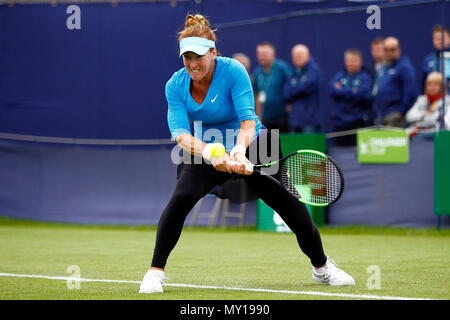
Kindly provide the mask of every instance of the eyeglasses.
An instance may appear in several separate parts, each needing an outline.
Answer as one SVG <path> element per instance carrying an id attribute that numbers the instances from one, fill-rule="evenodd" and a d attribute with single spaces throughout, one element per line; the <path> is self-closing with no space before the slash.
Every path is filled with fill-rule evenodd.
<path id="1" fill-rule="evenodd" d="M 397 51 L 398 48 L 384 48 L 384 51 L 388 52 L 392 52 Z"/>

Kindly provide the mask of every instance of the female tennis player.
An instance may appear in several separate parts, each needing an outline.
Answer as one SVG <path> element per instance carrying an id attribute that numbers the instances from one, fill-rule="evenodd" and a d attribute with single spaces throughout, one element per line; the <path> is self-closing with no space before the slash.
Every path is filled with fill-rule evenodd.
<path id="1" fill-rule="evenodd" d="M 184 30 L 179 33 L 179 49 L 185 67 L 176 72 L 166 84 L 166 96 L 168 104 L 168 123 L 172 136 L 183 150 L 191 155 L 191 161 L 184 161 L 178 168 L 178 180 L 173 194 L 159 221 L 151 266 L 145 275 L 140 287 L 140 293 L 163 292 L 164 270 L 169 255 L 180 237 L 185 219 L 196 203 L 216 186 L 238 176 L 244 179 L 252 190 L 267 204 L 278 213 L 295 234 L 300 248 L 309 258 L 313 267 L 312 275 L 315 281 L 335 286 L 355 284 L 353 278 L 338 268 L 324 253 L 320 235 L 308 212 L 307 208 L 275 181 L 251 174 L 245 170 L 245 164 L 249 162 L 249 150 L 255 150 L 259 161 L 259 147 L 263 148 L 269 155 L 273 150 L 281 153 L 279 139 L 272 145 L 271 132 L 264 128 L 255 114 L 254 98 L 251 83 L 246 70 L 238 61 L 230 58 L 217 56 L 217 51 L 215 47 L 216 37 L 207 19 L 201 15 L 187 15 Z M 212 131 L 216 142 L 221 138 L 227 152 L 221 157 L 210 157 Z M 194 135 L 191 134 L 189 119 L 194 122 Z M 281 169 L 272 175 L 279 181 Z"/>

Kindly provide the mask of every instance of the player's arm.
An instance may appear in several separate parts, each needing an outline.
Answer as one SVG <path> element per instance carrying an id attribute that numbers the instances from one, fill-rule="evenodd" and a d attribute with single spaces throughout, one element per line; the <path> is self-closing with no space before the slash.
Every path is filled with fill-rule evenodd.
<path id="1" fill-rule="evenodd" d="M 261 122 L 262 120 L 262 114 L 264 106 L 263 103 L 260 102 L 260 89 L 258 85 L 258 82 L 256 78 L 254 78 L 252 82 L 252 88 L 254 96 L 255 113 Z"/>
<path id="2" fill-rule="evenodd" d="M 236 145 L 242 145 L 246 147 L 244 148 L 248 148 L 255 135 L 255 121 L 253 120 L 245 120 L 240 122 L 240 129 L 239 133 L 237 137 Z"/>
<path id="3" fill-rule="evenodd" d="M 262 117 L 263 105 L 259 100 L 258 96 L 258 92 L 255 91 L 255 112 L 260 121 L 262 121 Z"/>
<path id="4" fill-rule="evenodd" d="M 255 114 L 257 115 L 255 108 L 257 109 L 260 104 L 254 96 L 250 79 L 245 69 L 242 65 L 235 65 L 235 67 L 229 78 L 229 85 L 231 90 L 231 94 L 236 113 L 240 122 L 240 129 L 237 138 L 235 147 L 230 151 L 231 160 L 239 163 L 234 165 L 227 164 L 227 168 L 238 174 L 248 174 L 245 170 L 245 164 L 249 162 L 245 155 L 246 150 L 255 136 L 256 132 Z M 257 94 L 257 88 L 255 88 L 256 92 Z"/>
<path id="5" fill-rule="evenodd" d="M 177 136 L 176 141 L 180 148 L 181 148 L 185 151 L 195 156 L 202 157 L 202 152 L 206 145 L 206 143 L 196 138 L 190 134 L 186 133 Z"/>

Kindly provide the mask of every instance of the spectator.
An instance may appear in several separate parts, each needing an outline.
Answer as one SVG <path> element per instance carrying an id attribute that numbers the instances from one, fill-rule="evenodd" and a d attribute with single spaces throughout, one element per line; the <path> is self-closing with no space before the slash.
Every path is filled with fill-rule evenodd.
<path id="1" fill-rule="evenodd" d="M 249 57 L 245 54 L 240 52 L 233 54 L 232 58 L 233 58 L 239 61 L 245 68 L 246 69 L 251 81 L 253 91 L 254 89 L 254 79 L 253 75 L 251 71 L 251 61 Z M 257 100 L 255 96 L 255 105 Z"/>
<path id="2" fill-rule="evenodd" d="M 289 118 L 290 131 L 308 133 L 320 131 L 320 119 L 319 90 L 319 68 L 313 57 L 311 57 L 308 47 L 302 44 L 298 44 L 293 47 L 291 52 L 292 56 L 293 70 L 288 80 L 284 85 L 283 94 L 284 99 L 291 104 L 291 108 Z"/>
<path id="3" fill-rule="evenodd" d="M 249 57 L 246 54 L 242 53 L 238 52 L 240 53 L 234 53 L 232 57 L 237 60 L 242 64 L 243 64 L 249 75 L 251 75 L 251 61 Z"/>
<path id="4" fill-rule="evenodd" d="M 282 96 L 283 86 L 290 74 L 289 66 L 283 61 L 276 58 L 276 51 L 274 46 L 268 42 L 262 42 L 257 45 L 256 53 L 259 65 L 254 72 L 254 88 L 256 99 L 256 105 L 255 107 L 256 113 L 263 123 L 269 129 L 279 129 L 279 132 L 288 132 L 288 122 L 286 104 Z"/>
<path id="5" fill-rule="evenodd" d="M 372 80 L 372 84 L 375 84 L 375 79 L 378 72 L 382 67 L 383 66 L 385 61 L 384 56 L 384 39 L 381 37 L 377 37 L 372 40 L 371 45 L 371 51 L 372 61 L 363 69 L 371 76 Z"/>
<path id="6" fill-rule="evenodd" d="M 378 84 L 378 78 L 379 72 L 385 63 L 384 40 L 385 39 L 381 37 L 377 37 L 372 40 L 370 48 L 371 50 L 372 61 L 365 67 L 362 69 L 367 72 L 371 77 L 372 82 L 371 95 L 371 101 L 370 103 L 373 111 L 373 101 L 378 89 L 377 82 Z M 369 113 L 369 121 L 372 121 L 374 117 L 373 113 Z"/>
<path id="7" fill-rule="evenodd" d="M 372 81 L 370 75 L 361 69 L 363 61 L 361 52 L 357 49 L 350 49 L 345 51 L 344 55 L 345 69 L 337 73 L 329 84 L 329 88 L 331 96 L 335 103 L 335 105 L 331 112 L 331 116 L 333 127 L 333 131 L 342 131 L 355 129 L 366 126 L 370 109 Z M 354 134 L 336 138 L 336 145 L 356 145 L 356 136 Z"/>
<path id="8" fill-rule="evenodd" d="M 406 121 L 411 125 L 409 129 L 410 135 L 418 131 L 419 129 L 434 128 L 438 122 L 443 104 L 445 103 L 444 111 L 449 109 L 450 103 L 450 96 L 446 94 L 443 100 L 442 97 L 443 75 L 439 72 L 433 71 L 427 76 L 425 87 L 425 94 L 419 96 L 412 108 L 406 113 Z"/>
<path id="9" fill-rule="evenodd" d="M 377 117 L 375 122 L 379 125 L 383 125 L 397 127 L 405 127 L 405 122 L 404 115 L 410 109 L 416 98 L 416 83 L 415 70 L 408 57 L 402 55 L 399 40 L 393 37 L 387 37 L 384 42 L 385 58 L 386 62 L 377 75 L 377 93 L 374 99 L 374 110 Z"/>
<path id="10" fill-rule="evenodd" d="M 427 55 L 424 59 L 422 67 L 422 74 L 420 90 L 422 94 L 424 91 L 425 82 L 429 73 L 433 71 L 437 71 L 442 72 L 442 63 L 443 65 L 442 56 L 444 51 L 450 52 L 450 33 L 448 29 L 439 25 L 434 25 L 432 35 L 432 40 L 435 50 L 431 53 Z M 450 87 L 450 59 L 445 57 L 445 73 L 447 85 L 448 90 Z"/>

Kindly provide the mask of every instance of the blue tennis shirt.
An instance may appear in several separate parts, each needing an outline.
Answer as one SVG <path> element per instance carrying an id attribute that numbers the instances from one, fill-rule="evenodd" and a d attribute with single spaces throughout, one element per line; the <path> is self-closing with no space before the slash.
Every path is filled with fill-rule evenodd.
<path id="1" fill-rule="evenodd" d="M 201 105 L 194 101 L 190 93 L 190 87 L 191 79 L 186 68 L 182 68 L 173 75 L 166 85 L 166 97 L 168 104 L 168 123 L 173 139 L 184 133 L 191 134 L 190 121 L 194 123 L 194 136 L 207 143 L 217 142 L 224 143 L 227 153 L 234 147 L 240 127 L 240 122 L 246 120 L 254 120 L 256 125 L 255 130 L 255 138 L 259 135 L 262 125 L 255 113 L 254 97 L 251 82 L 247 72 L 240 62 L 231 58 L 217 57 L 215 61 L 215 67 L 210 87 L 204 100 Z"/>

